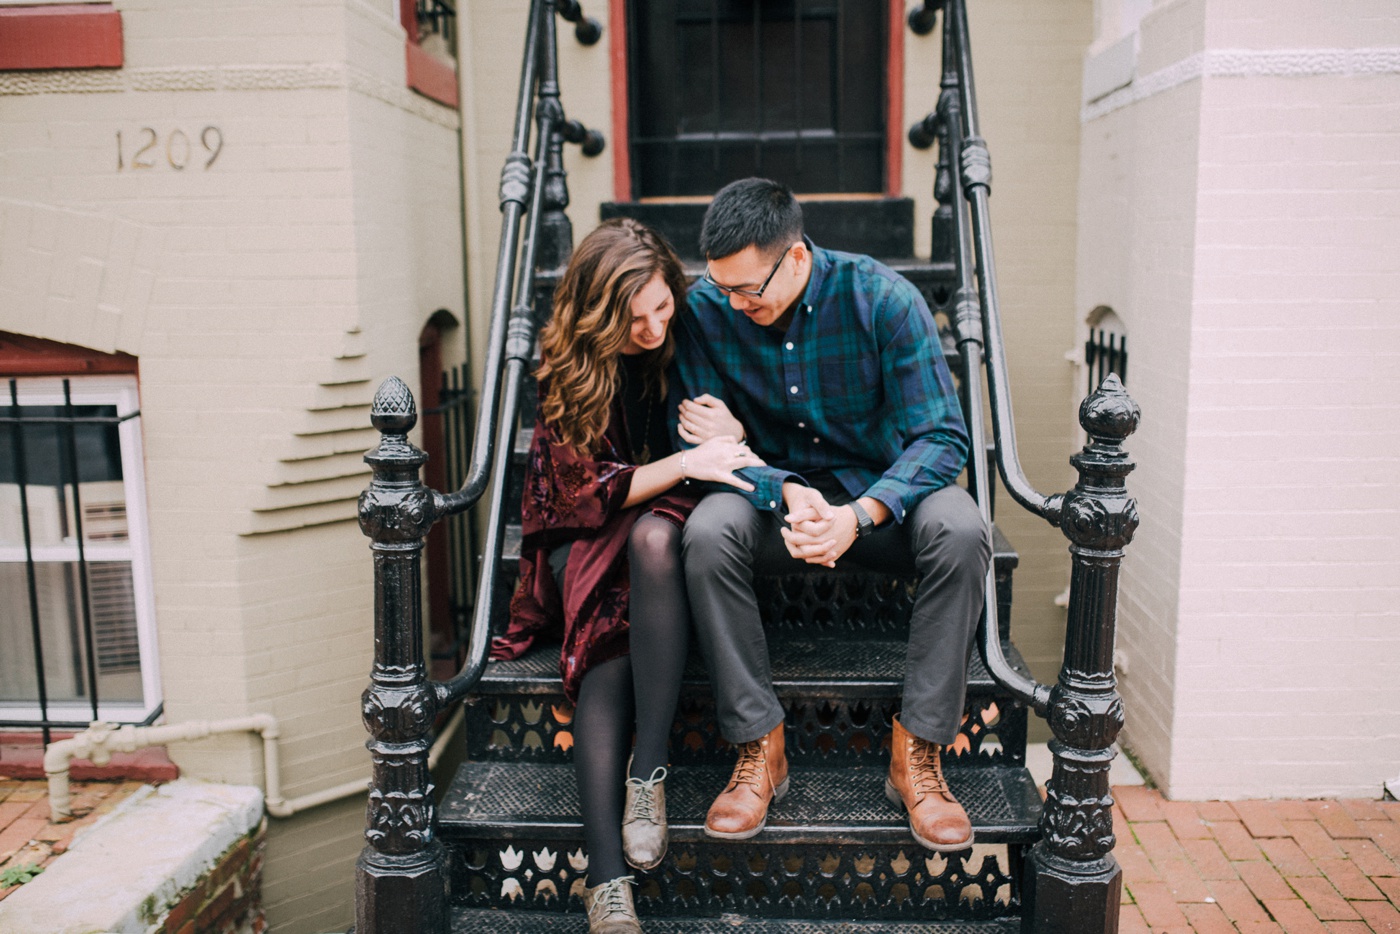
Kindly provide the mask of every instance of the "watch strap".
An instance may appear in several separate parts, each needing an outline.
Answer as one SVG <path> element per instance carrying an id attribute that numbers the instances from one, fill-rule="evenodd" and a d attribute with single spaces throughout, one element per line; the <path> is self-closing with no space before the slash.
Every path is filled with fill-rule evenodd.
<path id="1" fill-rule="evenodd" d="M 848 505 L 852 508 L 856 516 L 857 522 L 857 538 L 863 538 L 872 533 L 876 529 L 873 520 L 865 509 L 856 500 L 852 500 Z"/>

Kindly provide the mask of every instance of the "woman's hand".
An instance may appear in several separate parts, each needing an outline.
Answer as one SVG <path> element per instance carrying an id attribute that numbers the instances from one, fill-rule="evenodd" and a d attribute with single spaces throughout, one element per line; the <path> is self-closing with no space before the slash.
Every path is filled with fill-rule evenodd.
<path id="1" fill-rule="evenodd" d="M 743 440 L 745 436 L 744 427 L 721 400 L 708 394 L 704 394 L 692 399 L 683 400 L 679 406 L 679 433 L 682 439 L 689 443 L 698 445 L 713 438 L 728 436 L 733 440 Z"/>
<path id="2" fill-rule="evenodd" d="M 683 453 L 683 473 L 686 478 L 723 483 L 752 492 L 755 486 L 734 475 L 735 470 L 749 467 L 764 466 L 765 462 L 745 445 L 739 442 L 731 435 L 722 435 L 710 439 Z"/>

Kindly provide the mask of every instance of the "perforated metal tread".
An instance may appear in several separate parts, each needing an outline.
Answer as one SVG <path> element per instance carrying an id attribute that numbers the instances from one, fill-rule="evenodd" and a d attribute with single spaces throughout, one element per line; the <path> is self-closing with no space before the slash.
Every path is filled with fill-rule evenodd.
<path id="1" fill-rule="evenodd" d="M 852 634 L 845 638 L 798 636 L 774 633 L 768 642 L 775 690 L 780 697 L 834 697 L 884 698 L 900 696 L 905 664 L 905 640 L 881 636 Z M 535 646 L 518 660 L 491 662 L 474 692 L 482 695 L 561 694 L 558 642 Z M 978 653 L 974 652 L 968 671 L 968 694 L 973 695 L 995 695 L 1003 693 L 988 673 Z M 683 689 L 709 691 L 708 679 L 700 653 L 692 647 L 684 677 Z M 1029 677 L 1030 673 L 1017 648 L 1003 644 L 1009 663 Z"/>
<path id="2" fill-rule="evenodd" d="M 672 918 L 648 917 L 643 921 L 646 934 L 801 934 L 1017 934 L 1021 928 L 1019 918 L 1006 918 L 987 921 L 946 921 L 936 922 L 894 921 L 851 921 L 820 919 L 774 919 L 748 918 L 733 913 L 715 917 Z M 454 908 L 451 923 L 454 934 L 581 934 L 588 923 L 581 913 L 533 912 L 505 910 Z"/>
<path id="3" fill-rule="evenodd" d="M 523 839 L 582 835 L 574 771 L 568 764 L 520 762 L 470 762 L 462 764 L 438 810 L 438 828 L 445 839 Z M 816 843 L 848 838 L 870 845 L 911 842 L 905 814 L 885 799 L 883 790 L 887 766 L 884 762 L 841 766 L 808 766 L 791 769 L 789 795 L 770 809 L 767 827 L 754 841 L 767 843 Z M 1002 765 L 947 769 L 950 788 L 969 813 L 978 843 L 1017 843 L 1035 840 L 1042 804 L 1033 779 L 1025 768 Z M 676 842 L 704 842 L 703 821 L 712 799 L 727 785 L 731 764 L 677 768 L 667 781 L 666 790 L 671 837 Z"/>

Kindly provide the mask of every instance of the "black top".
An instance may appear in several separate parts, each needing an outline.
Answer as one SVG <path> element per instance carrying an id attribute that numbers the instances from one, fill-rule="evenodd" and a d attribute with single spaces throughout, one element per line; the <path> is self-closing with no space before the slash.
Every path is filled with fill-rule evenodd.
<path id="1" fill-rule="evenodd" d="M 664 458 L 674 451 L 668 429 L 665 398 L 644 394 L 646 387 L 643 376 L 648 353 L 622 356 L 622 386 L 624 411 L 634 462 L 640 465 Z"/>

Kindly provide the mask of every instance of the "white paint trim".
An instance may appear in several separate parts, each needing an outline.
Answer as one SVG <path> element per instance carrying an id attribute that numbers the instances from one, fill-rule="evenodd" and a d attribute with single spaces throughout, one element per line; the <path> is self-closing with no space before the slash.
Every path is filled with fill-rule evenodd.
<path id="1" fill-rule="evenodd" d="M 460 124 L 458 112 L 361 69 L 339 63 L 312 63 L 308 64 L 167 67 L 0 72 L 0 96 L 47 94 L 200 91 L 232 91 L 345 89 L 389 104 L 413 115 L 453 130 Z"/>
<path id="2" fill-rule="evenodd" d="M 1237 49 L 1216 49 L 1197 53 L 1140 78 L 1081 109 L 1081 123 L 1087 123 L 1115 111 L 1191 81 L 1207 77 L 1290 77 L 1329 76 L 1366 76 L 1400 74 L 1400 46 L 1351 49 L 1337 48 L 1265 50 Z"/>

